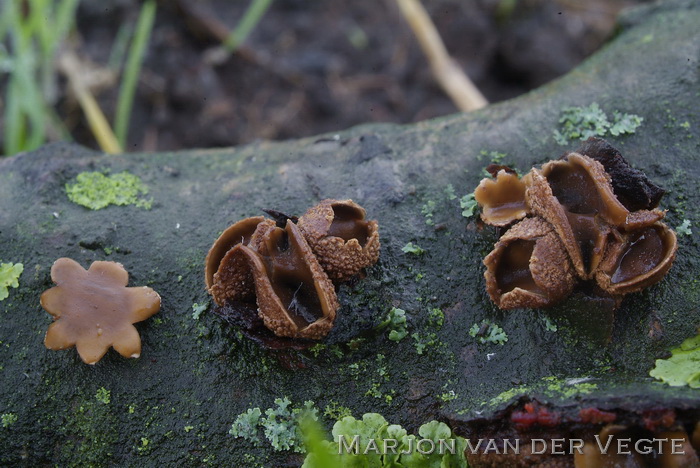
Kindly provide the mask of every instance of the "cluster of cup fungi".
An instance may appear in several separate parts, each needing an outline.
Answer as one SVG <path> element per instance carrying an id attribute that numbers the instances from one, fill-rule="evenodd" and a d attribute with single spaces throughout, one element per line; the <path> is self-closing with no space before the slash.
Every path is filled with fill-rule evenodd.
<path id="1" fill-rule="evenodd" d="M 487 224 L 506 229 L 490 254 L 484 258 L 487 293 L 500 309 L 547 307 L 562 302 L 580 282 L 592 285 L 597 295 L 608 298 L 618 307 L 624 295 L 639 291 L 660 281 L 674 262 L 677 246 L 676 234 L 662 221 L 666 213 L 657 208 L 664 191 L 649 180 L 642 172 L 632 168 L 617 150 L 601 139 L 591 138 L 576 152 L 570 153 L 558 160 L 551 161 L 521 177 L 508 167 L 491 165 L 488 169 L 494 177 L 483 179 L 475 191 L 475 198 L 482 208 L 481 218 Z"/>
<path id="2" fill-rule="evenodd" d="M 380 247 L 377 221 L 365 219 L 365 210 L 351 200 L 335 200 L 327 199 L 314 206 L 298 219 L 275 212 L 275 220 L 260 216 L 243 219 L 228 227 L 214 243 L 206 258 L 205 280 L 207 289 L 219 307 L 232 306 L 255 311 L 266 327 L 279 337 L 310 339 L 319 339 L 327 335 L 333 325 L 339 305 L 335 290 L 336 285 L 359 274 L 378 260 Z"/>

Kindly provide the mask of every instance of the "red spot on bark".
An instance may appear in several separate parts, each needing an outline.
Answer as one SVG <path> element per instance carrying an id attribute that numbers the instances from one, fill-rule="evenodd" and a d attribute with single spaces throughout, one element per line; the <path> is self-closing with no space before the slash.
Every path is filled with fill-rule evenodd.
<path id="1" fill-rule="evenodd" d="M 642 413 L 645 428 L 651 431 L 655 432 L 661 429 L 669 428 L 675 424 L 676 418 L 675 410 L 671 409 L 657 409 L 653 410 L 647 410 Z"/>
<path id="2" fill-rule="evenodd" d="M 584 423 L 596 424 L 605 423 L 613 423 L 616 419 L 616 414 L 609 412 L 603 411 L 599 409 L 592 407 L 587 408 L 582 408 L 579 413 L 580 420 Z"/>
<path id="3" fill-rule="evenodd" d="M 560 414 L 551 411 L 545 407 L 540 407 L 536 402 L 524 404 L 524 411 L 514 411 L 511 415 L 511 420 L 518 429 L 528 429 L 533 426 L 553 427 L 560 423 Z"/>

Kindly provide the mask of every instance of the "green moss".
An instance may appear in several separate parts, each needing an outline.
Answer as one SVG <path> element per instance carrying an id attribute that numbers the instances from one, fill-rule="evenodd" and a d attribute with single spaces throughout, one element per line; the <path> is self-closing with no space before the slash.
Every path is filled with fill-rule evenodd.
<path id="1" fill-rule="evenodd" d="M 684 340 L 678 348 L 672 349 L 672 356 L 668 359 L 657 359 L 655 368 L 650 371 L 651 376 L 662 381 L 671 386 L 688 386 L 692 388 L 700 389 L 700 335 Z"/>
<path id="2" fill-rule="evenodd" d="M 103 387 L 100 387 L 102 388 L 98 389 L 95 396 L 96 400 L 106 405 L 110 403 L 111 393 L 111 392 Z"/>
<path id="3" fill-rule="evenodd" d="M 15 264 L 9 263 L 2 263 L 0 266 L 0 302 L 9 296 L 8 288 L 17 288 L 19 284 L 18 280 L 24 269 L 23 264 L 19 263 Z"/>
<path id="4" fill-rule="evenodd" d="M 65 436 L 65 444 L 61 447 L 62 466 L 84 466 L 93 467 L 108 466 L 113 455 L 113 449 L 118 439 L 116 428 L 116 419 L 111 411 L 110 406 L 98 401 L 94 398 L 88 398 L 73 411 L 68 417 L 65 425 L 60 430 Z"/>
<path id="5" fill-rule="evenodd" d="M 332 420 L 339 420 L 345 417 L 352 416 L 352 411 L 348 408 L 344 406 L 339 405 L 336 401 L 331 400 L 324 409 L 323 415 L 328 418 Z"/>
<path id="6" fill-rule="evenodd" d="M 597 384 L 586 382 L 576 382 L 576 380 L 562 379 L 561 379 L 552 376 L 541 379 L 546 383 L 546 389 L 545 393 L 555 396 L 559 396 L 565 398 L 571 398 L 578 395 L 589 394 L 598 388 Z"/>
<path id="7" fill-rule="evenodd" d="M 495 407 L 511 402 L 520 396 L 536 393 L 542 393 L 551 397 L 557 397 L 566 399 L 575 397 L 579 395 L 586 395 L 591 393 L 598 388 L 597 384 L 583 381 L 579 379 L 563 379 L 551 376 L 544 378 L 532 385 L 525 385 L 512 388 L 503 392 L 486 403 L 488 406 Z"/>
<path id="8" fill-rule="evenodd" d="M 6 428 L 17 422 L 18 418 L 16 414 L 12 413 L 5 413 L 0 416 L 0 420 L 3 428 Z"/>
<path id="9" fill-rule="evenodd" d="M 140 197 L 148 193 L 148 189 L 142 182 L 140 178 L 127 172 L 123 172 L 107 176 L 100 172 L 84 172 L 77 175 L 74 183 L 67 183 L 65 187 L 67 196 L 72 202 L 93 210 L 98 210 L 106 207 L 111 204 L 120 206 L 133 205 L 147 209 L 151 208 L 152 200 L 146 200 Z"/>

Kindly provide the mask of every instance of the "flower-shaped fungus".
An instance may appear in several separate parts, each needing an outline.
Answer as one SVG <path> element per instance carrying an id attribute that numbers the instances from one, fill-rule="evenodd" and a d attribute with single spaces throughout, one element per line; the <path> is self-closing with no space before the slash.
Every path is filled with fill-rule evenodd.
<path id="1" fill-rule="evenodd" d="M 279 336 L 315 339 L 325 336 L 332 327 L 338 307 L 334 286 L 318 262 L 299 229 L 293 222 L 288 221 L 284 229 L 275 226 L 273 222 L 266 224 L 260 236 L 256 233 L 249 245 L 238 244 L 227 253 L 214 277 L 214 284 L 211 289 L 218 304 L 223 305 L 227 300 L 245 302 L 257 302 L 258 311 L 266 327 Z"/>
<path id="2" fill-rule="evenodd" d="M 501 237 L 493 250 L 483 261 L 487 268 L 485 275 L 488 293 L 496 305 L 503 309 L 522 307 L 543 307 L 557 302 L 569 295 L 575 283 L 575 275 L 567 254 L 552 226 L 541 218 L 527 218 L 516 224 Z"/>
<path id="3" fill-rule="evenodd" d="M 71 258 L 59 258 L 52 267 L 51 277 L 56 286 L 44 292 L 41 297 L 41 306 L 55 318 L 45 335 L 45 347 L 54 350 L 66 349 L 75 345 L 82 360 L 88 364 L 94 364 L 100 360 L 111 346 L 125 357 L 139 357 L 141 352 L 141 342 L 139 334 L 133 324 L 144 320 L 157 313 L 160 308 L 160 296 L 150 287 L 128 287 L 128 273 L 120 263 L 105 261 L 94 262 L 87 271 Z"/>
<path id="4" fill-rule="evenodd" d="M 483 179 L 475 191 L 475 198 L 483 207 L 482 219 L 491 226 L 506 227 L 524 216 L 535 216 L 521 221 L 503 235 L 493 251 L 485 258 L 487 290 L 494 302 L 502 308 L 539 307 L 552 304 L 570 293 L 576 280 L 597 283 L 596 289 L 619 305 L 623 295 L 641 290 L 658 282 L 669 270 L 675 258 L 677 243 L 675 233 L 661 222 L 665 214 L 656 208 L 664 191 L 652 183 L 644 174 L 630 166 L 619 153 L 605 141 L 591 138 L 577 152 L 571 153 L 558 160 L 545 163 L 541 169 L 534 168 L 523 178 L 502 169 L 491 179 Z M 549 256 L 547 270 L 534 270 L 532 265 L 539 265 L 545 251 Z M 575 277 L 570 274 L 572 264 Z"/>
<path id="5" fill-rule="evenodd" d="M 299 218 L 298 225 L 320 263 L 331 279 L 338 282 L 346 281 L 367 267 L 372 265 L 378 261 L 380 246 L 377 221 L 365 219 L 365 210 L 351 200 L 336 200 L 326 199 L 308 210 L 304 215 Z"/>

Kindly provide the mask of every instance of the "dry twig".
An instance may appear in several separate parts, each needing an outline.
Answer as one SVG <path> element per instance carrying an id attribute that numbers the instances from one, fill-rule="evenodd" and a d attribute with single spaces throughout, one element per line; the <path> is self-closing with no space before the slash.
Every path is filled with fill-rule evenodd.
<path id="1" fill-rule="evenodd" d="M 439 34 L 429 16 L 419 0 L 396 0 L 402 13 L 411 27 L 430 63 L 433 74 L 440 85 L 459 109 L 463 111 L 472 111 L 486 106 L 488 102 L 475 85 L 449 55 Z"/>
<path id="2" fill-rule="evenodd" d="M 82 78 L 83 72 L 82 66 L 77 56 L 72 52 L 64 52 L 59 59 L 59 67 L 61 71 L 67 78 L 71 89 L 86 116 L 89 126 L 99 145 L 102 150 L 111 154 L 121 153 L 122 149 L 106 118 L 100 108 L 96 100 L 85 83 Z"/>

